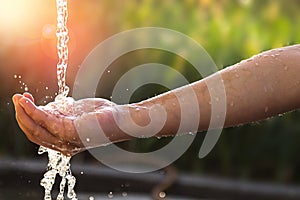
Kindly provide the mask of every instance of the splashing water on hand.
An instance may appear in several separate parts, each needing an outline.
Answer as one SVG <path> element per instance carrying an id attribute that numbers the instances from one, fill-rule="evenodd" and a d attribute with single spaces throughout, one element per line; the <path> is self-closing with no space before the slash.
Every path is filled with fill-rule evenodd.
<path id="1" fill-rule="evenodd" d="M 72 175 L 70 168 L 70 161 L 71 157 L 65 156 L 61 154 L 61 153 L 41 146 L 39 149 L 38 154 L 42 154 L 46 152 L 48 153 L 49 160 L 47 172 L 44 174 L 44 178 L 42 179 L 40 184 L 45 188 L 45 195 L 44 199 L 46 200 L 50 200 L 52 199 L 51 194 L 52 188 L 57 174 L 61 176 L 62 178 L 60 185 L 59 193 L 57 197 L 57 200 L 63 200 L 64 198 L 64 191 L 66 183 L 67 181 L 68 183 L 68 190 L 67 197 L 73 200 L 77 200 L 77 197 L 74 188 L 76 181 L 75 177 L 73 176 Z"/>
<path id="2" fill-rule="evenodd" d="M 38 152 L 39 154 L 48 153 L 48 159 L 49 159 L 47 172 L 44 174 L 44 178 L 42 179 L 40 184 L 45 188 L 45 193 L 44 200 L 51 200 L 52 198 L 51 192 L 57 175 L 61 176 L 61 181 L 58 195 L 56 200 L 63 200 L 64 196 L 66 183 L 68 184 L 68 188 L 67 197 L 72 200 L 78 200 L 77 196 L 74 190 L 74 188 L 76 181 L 75 177 L 72 175 L 70 167 L 70 161 L 71 157 L 63 155 L 62 153 L 41 146 Z M 67 44 L 69 39 L 67 25 L 68 11 L 67 4 L 67 0 L 56 0 L 57 12 L 57 50 L 59 59 L 57 65 L 57 76 L 59 89 L 57 97 L 55 98 L 55 102 L 53 102 L 59 110 L 60 112 L 64 113 L 66 107 L 64 102 L 68 102 L 66 98 L 69 92 L 69 88 L 66 84 L 66 71 L 68 64 L 68 48 Z"/>

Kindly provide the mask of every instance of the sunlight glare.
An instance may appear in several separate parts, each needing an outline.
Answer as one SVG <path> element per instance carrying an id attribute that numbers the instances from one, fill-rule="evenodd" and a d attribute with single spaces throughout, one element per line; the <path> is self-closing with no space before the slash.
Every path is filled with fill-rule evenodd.
<path id="1" fill-rule="evenodd" d="M 0 32 L 3 33 L 16 36 L 23 36 L 33 38 L 37 36 L 37 35 L 41 36 L 41 29 L 45 23 L 45 19 L 53 19 L 48 17 L 50 16 L 53 9 L 48 6 L 52 1 L 48 0 L 0 0 Z M 55 2 L 53 1 L 53 5 L 55 6 Z"/>

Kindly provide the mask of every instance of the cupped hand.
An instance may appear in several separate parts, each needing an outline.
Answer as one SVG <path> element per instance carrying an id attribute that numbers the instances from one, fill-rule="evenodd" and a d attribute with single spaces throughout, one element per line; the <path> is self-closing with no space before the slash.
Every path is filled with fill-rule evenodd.
<path id="1" fill-rule="evenodd" d="M 62 112 L 56 108 L 55 103 L 51 103 L 46 106 L 36 106 L 32 95 L 28 93 L 24 93 L 23 95 L 17 94 L 13 96 L 13 100 L 15 107 L 17 121 L 20 127 L 27 137 L 32 142 L 61 152 L 66 155 L 73 155 L 92 147 L 99 146 L 106 143 L 107 138 L 98 138 L 92 141 L 89 139 L 94 137 L 91 135 L 79 135 L 76 128 L 75 122 L 80 122 L 80 120 L 86 120 L 89 116 L 96 115 L 99 122 L 106 135 L 116 135 L 117 137 L 111 139 L 116 141 L 124 139 L 120 136 L 118 138 L 118 133 L 119 129 L 117 127 L 112 113 L 114 110 L 115 104 L 107 100 L 99 98 L 83 99 L 66 105 L 64 108 L 68 112 Z M 83 141 L 83 137 L 87 139 L 87 141 Z"/>

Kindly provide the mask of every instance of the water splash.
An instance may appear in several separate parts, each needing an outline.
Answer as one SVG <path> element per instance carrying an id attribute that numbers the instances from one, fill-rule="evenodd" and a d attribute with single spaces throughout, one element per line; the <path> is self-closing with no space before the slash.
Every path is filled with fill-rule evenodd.
<path id="1" fill-rule="evenodd" d="M 67 0 L 56 0 L 57 10 L 57 34 L 56 32 L 57 40 L 57 51 L 58 55 L 57 72 L 58 85 L 59 89 L 58 94 L 62 94 L 63 96 L 67 96 L 69 92 L 69 88 L 66 84 L 66 71 L 68 64 L 68 46 L 67 44 L 69 40 L 67 24 L 68 14 Z"/>
<path id="2" fill-rule="evenodd" d="M 56 0 L 57 10 L 57 50 L 58 54 L 57 73 L 58 84 L 59 90 L 54 102 L 49 104 L 44 108 L 52 110 L 55 105 L 55 110 L 59 110 L 61 113 L 65 113 L 68 106 L 65 105 L 70 102 L 67 96 L 70 90 L 66 84 L 66 71 L 68 64 L 68 48 L 67 44 L 69 39 L 67 25 L 68 11 L 67 4 L 67 0 Z M 59 189 L 59 193 L 56 200 L 63 200 L 65 191 L 66 183 L 68 189 L 67 193 L 67 197 L 72 200 L 78 200 L 77 196 L 74 190 L 74 188 L 76 181 L 75 177 L 72 175 L 70 167 L 70 161 L 71 157 L 63 155 L 62 153 L 41 146 L 39 149 L 38 154 L 48 153 L 48 159 L 49 159 L 47 172 L 45 173 L 43 178 L 40 183 L 45 189 L 45 193 L 44 200 L 52 200 L 51 192 L 57 175 L 61 176 L 61 181 Z"/>
<path id="3" fill-rule="evenodd" d="M 76 181 L 75 177 L 73 176 L 72 175 L 70 168 L 70 161 L 71 157 L 65 156 L 61 154 L 61 153 L 41 146 L 39 149 L 38 154 L 42 154 L 46 152 L 48 153 L 49 162 L 47 171 L 44 175 L 43 179 L 41 180 L 41 184 L 45 189 L 45 194 L 44 199 L 46 200 L 50 200 L 52 199 L 51 194 L 52 188 L 55 181 L 57 174 L 62 177 L 62 180 L 61 180 L 59 193 L 57 197 L 57 200 L 63 200 L 64 198 L 64 189 L 67 181 L 68 183 L 68 192 L 67 194 L 68 198 L 72 199 L 73 200 L 77 200 L 77 197 L 74 188 Z"/>

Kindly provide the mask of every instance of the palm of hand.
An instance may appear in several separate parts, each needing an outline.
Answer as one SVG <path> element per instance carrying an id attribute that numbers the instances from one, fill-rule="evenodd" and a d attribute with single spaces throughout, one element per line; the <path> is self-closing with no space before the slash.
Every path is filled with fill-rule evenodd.
<path id="1" fill-rule="evenodd" d="M 104 99 L 86 99 L 75 101 L 69 98 L 67 102 L 62 108 L 60 101 L 50 103 L 46 106 L 41 106 L 37 107 L 34 103 L 33 97 L 29 94 L 22 95 L 15 95 L 13 99 L 15 104 L 17 121 L 29 140 L 35 143 L 61 152 L 68 155 L 72 155 L 86 149 L 78 135 L 73 121 L 80 119 L 86 113 L 91 113 L 100 111 L 103 109 L 114 106 L 116 104 Z"/>

